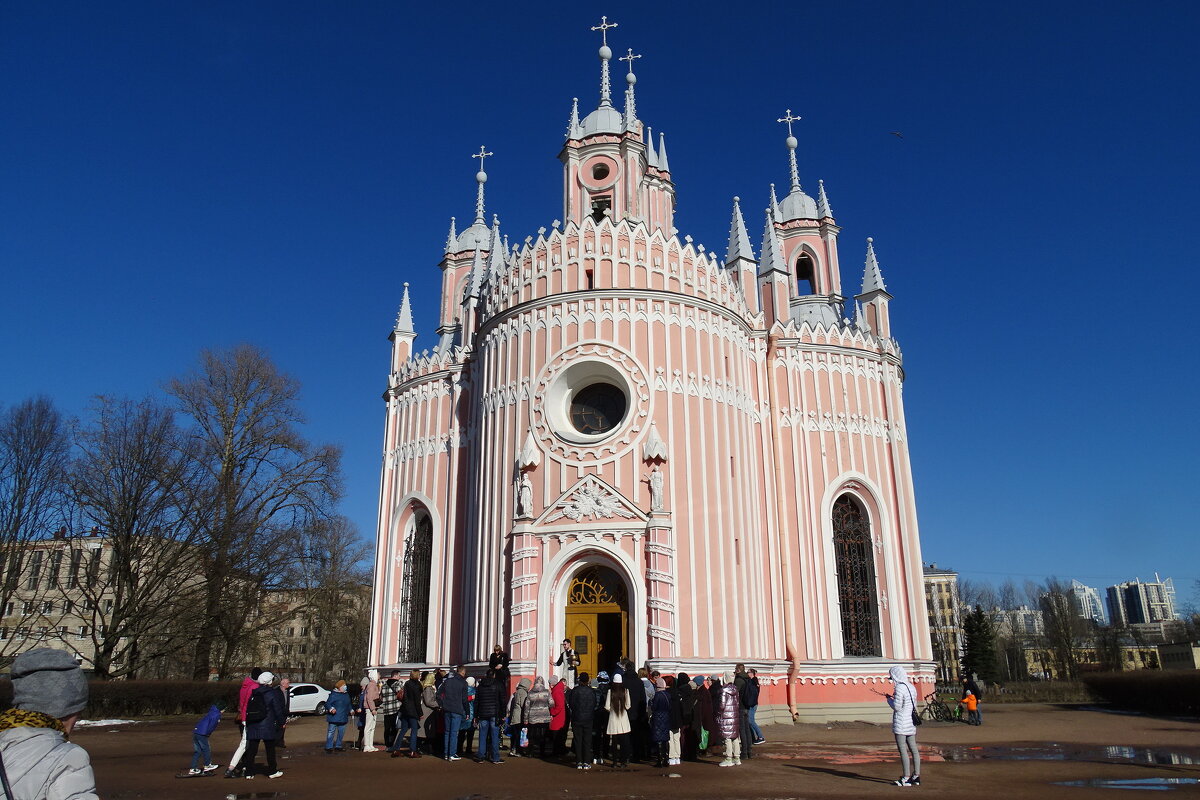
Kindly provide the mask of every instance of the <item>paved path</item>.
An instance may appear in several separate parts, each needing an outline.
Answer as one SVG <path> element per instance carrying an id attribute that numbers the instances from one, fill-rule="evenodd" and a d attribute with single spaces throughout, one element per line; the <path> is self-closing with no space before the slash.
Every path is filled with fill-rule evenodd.
<path id="1" fill-rule="evenodd" d="M 908 789 L 890 785 L 900 771 L 888 728 L 864 723 L 765 728 L 769 743 L 755 749 L 756 758 L 736 768 L 717 768 L 716 759 L 662 770 L 636 765 L 621 773 L 604 767 L 581 773 L 568 765 L 513 758 L 501 765 L 477 764 L 468 759 L 451 763 L 429 757 L 413 760 L 350 752 L 330 756 L 323 752 L 324 722 L 308 717 L 288 726 L 289 749 L 281 751 L 281 779 L 173 778 L 190 761 L 192 720 L 143 723 L 129 727 L 80 729 L 74 738 L 91 752 L 101 795 L 105 800 L 132 798 L 237 798 L 241 800 L 354 798 L 469 798 L 473 800 L 525 800 L 535 798 L 583 798 L 590 800 L 645 798 L 854 798 L 916 793 L 941 798 L 1059 798 L 1126 797 L 1128 792 L 1116 789 L 1057 785 L 1065 781 L 1182 779 L 1188 783 L 1157 794 L 1162 797 L 1200 797 L 1200 720 L 1172 720 L 1045 705 L 984 706 L 984 726 L 972 727 L 956 723 L 927 723 L 918 730 L 924 762 L 921 787 Z M 235 745 L 236 726 L 225 721 L 213 736 L 214 761 L 225 761 Z"/>

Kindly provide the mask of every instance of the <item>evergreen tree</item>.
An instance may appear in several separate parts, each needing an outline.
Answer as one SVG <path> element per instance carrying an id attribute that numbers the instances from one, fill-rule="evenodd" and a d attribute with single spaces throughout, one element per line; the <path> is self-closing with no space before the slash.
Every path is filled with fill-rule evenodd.
<path id="1" fill-rule="evenodd" d="M 963 676 L 975 675 L 981 683 L 992 683 L 998 678 L 995 655 L 995 635 L 991 621 L 980 605 L 976 605 L 973 611 L 966 615 L 963 621 L 964 645 L 962 661 Z"/>

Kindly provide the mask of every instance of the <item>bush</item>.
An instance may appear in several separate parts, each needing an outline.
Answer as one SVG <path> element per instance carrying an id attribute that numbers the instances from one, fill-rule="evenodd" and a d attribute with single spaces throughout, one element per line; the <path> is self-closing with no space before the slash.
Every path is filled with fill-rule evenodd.
<path id="1" fill-rule="evenodd" d="M 1200 670 L 1139 670 L 1137 671 L 1096 673 L 1085 675 L 1082 680 L 1094 694 L 1118 708 L 1160 714 L 1183 715 L 1200 715 Z"/>
<path id="2" fill-rule="evenodd" d="M 91 681 L 89 704 L 83 716 L 93 719 L 177 715 L 181 714 L 202 715 L 215 703 L 227 709 L 236 709 L 240 682 L 162 681 Z M 7 677 L 0 680 L 0 708 L 9 708 L 12 702 L 12 683 Z"/>
<path id="3" fill-rule="evenodd" d="M 1008 682 L 998 689 L 990 687 L 985 691 L 984 702 L 991 703 L 1080 703 L 1095 702 L 1096 698 L 1081 681 L 1026 681 L 1024 682 Z"/>

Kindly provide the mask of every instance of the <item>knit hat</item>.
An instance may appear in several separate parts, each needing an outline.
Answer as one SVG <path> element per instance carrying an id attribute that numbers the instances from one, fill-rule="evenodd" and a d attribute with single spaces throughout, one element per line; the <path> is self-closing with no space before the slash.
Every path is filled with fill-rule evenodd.
<path id="1" fill-rule="evenodd" d="M 723 679 L 724 683 L 733 683 L 735 678 L 734 672 L 728 669 L 724 674 Z"/>
<path id="2" fill-rule="evenodd" d="M 665 679 L 663 677 L 659 677 L 654 680 L 654 683 L 656 690 L 664 690 L 667 688 Z"/>
<path id="3" fill-rule="evenodd" d="M 597 675 L 597 680 L 602 682 L 608 682 L 610 677 L 608 672 L 601 670 Z"/>
<path id="4" fill-rule="evenodd" d="M 703 675 L 699 675 L 692 679 L 692 682 L 698 687 L 702 687 L 705 679 Z"/>
<path id="5" fill-rule="evenodd" d="M 623 684 L 623 677 L 621 673 L 618 673 L 612 676 L 612 683 L 617 684 Z"/>
<path id="6" fill-rule="evenodd" d="M 272 683 L 274 679 L 274 674 L 269 671 L 264 671 L 259 676 L 257 680 L 260 685 L 268 685 Z"/>
<path id="7" fill-rule="evenodd" d="M 466 682 L 469 687 L 476 687 L 476 679 L 473 677 L 467 677 Z"/>
<path id="8" fill-rule="evenodd" d="M 13 704 L 16 709 L 41 712 L 58 719 L 62 719 L 83 711 L 88 703 L 89 689 L 86 679 L 74 657 L 65 651 L 51 648 L 38 648 L 18 655 L 11 666 L 11 676 L 13 688 Z"/>

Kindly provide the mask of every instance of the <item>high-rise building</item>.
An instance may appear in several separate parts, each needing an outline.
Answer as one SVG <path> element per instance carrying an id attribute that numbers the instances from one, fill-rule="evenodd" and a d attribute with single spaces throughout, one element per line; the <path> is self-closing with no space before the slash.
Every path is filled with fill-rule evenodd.
<path id="1" fill-rule="evenodd" d="M 811 197 L 801 188 L 793 114 L 785 114 L 788 189 L 782 200 L 765 190 L 762 247 L 755 253 L 736 197 L 724 256 L 675 230 L 676 187 L 663 136 L 652 137 L 636 106 L 632 51 L 622 110 L 614 106 L 609 72 L 612 49 L 600 46 L 599 104 L 587 114 L 572 106 L 565 139 L 548 143 L 563 165 L 563 197 L 548 199 L 547 217 L 562 217 L 509 248 L 498 219 L 485 213 L 485 171 L 478 170 L 473 221 L 460 231 L 453 221 L 438 266 L 443 278 L 440 309 L 435 347 L 419 355 L 407 288 L 391 336 L 370 657 L 377 666 L 465 663 L 480 671 L 496 643 L 510 650 L 512 680 L 555 670 L 564 640 L 578 653 L 581 671 L 610 670 L 619 658 L 667 672 L 715 673 L 742 661 L 762 676 L 764 713 L 812 720 L 882 718 L 889 667 L 903 664 L 926 692 L 935 678 L 922 582 L 922 564 L 901 386 L 904 375 L 879 261 L 868 238 L 860 292 L 849 298 L 842 287 L 837 226 L 823 184 Z M 720 130 L 688 126 L 688 135 L 716 139 Z"/>
<path id="2" fill-rule="evenodd" d="M 1111 624 L 1123 627 L 1135 624 L 1160 622 L 1177 619 L 1174 605 L 1175 591 L 1172 578 L 1161 579 L 1156 572 L 1154 582 L 1143 582 L 1139 579 L 1107 587 L 1107 599 Z"/>
<path id="3" fill-rule="evenodd" d="M 1081 618 L 1092 620 L 1099 624 L 1107 624 L 1103 601 L 1102 603 L 1098 589 L 1086 585 L 1077 580 L 1072 580 L 1071 584 L 1070 595 L 1074 609 Z"/>

